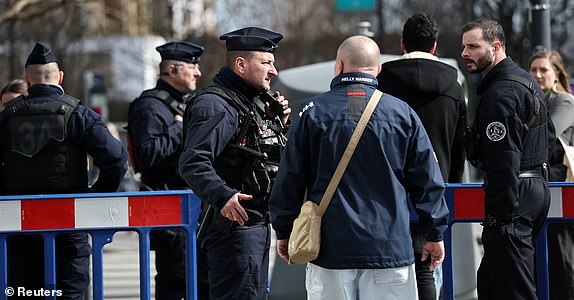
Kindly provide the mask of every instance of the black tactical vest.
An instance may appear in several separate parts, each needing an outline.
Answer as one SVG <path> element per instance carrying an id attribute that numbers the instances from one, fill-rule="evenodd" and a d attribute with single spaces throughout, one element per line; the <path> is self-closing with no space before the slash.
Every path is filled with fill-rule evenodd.
<path id="1" fill-rule="evenodd" d="M 150 97 L 155 98 L 165 103 L 169 108 L 171 112 L 175 115 L 179 115 L 183 116 L 186 108 L 186 104 L 178 101 L 173 98 L 170 93 L 164 90 L 158 89 L 151 89 L 145 91 L 130 104 L 130 111 L 133 104 L 143 98 Z M 132 137 L 131 130 L 129 124 L 124 127 L 127 131 L 127 149 L 129 154 L 130 162 L 135 173 L 141 172 L 140 166 L 138 165 L 132 140 L 131 135 Z"/>
<path id="2" fill-rule="evenodd" d="M 86 191 L 88 186 L 86 153 L 77 147 L 69 143 L 67 136 L 67 126 L 70 115 L 80 101 L 70 96 L 62 95 L 58 99 L 41 103 L 30 101 L 22 97 L 15 99 L 8 104 L 4 113 L 6 118 L 1 130 L 6 142 L 1 145 L 3 156 L 3 160 L 1 169 L 3 180 L 3 191 L 7 194 L 67 193 Z"/>
<path id="3" fill-rule="evenodd" d="M 216 94 L 237 110 L 239 117 L 239 125 L 234 136 L 224 149 L 215 159 L 214 165 L 216 172 L 229 186 L 254 197 L 251 201 L 242 202 L 243 206 L 263 212 L 268 211 L 267 202 L 274 179 L 278 170 L 280 155 L 287 140 L 279 128 L 273 121 L 264 119 L 265 112 L 254 105 L 249 107 L 236 95 L 215 84 L 213 84 L 199 92 L 197 96 L 205 94 Z"/>

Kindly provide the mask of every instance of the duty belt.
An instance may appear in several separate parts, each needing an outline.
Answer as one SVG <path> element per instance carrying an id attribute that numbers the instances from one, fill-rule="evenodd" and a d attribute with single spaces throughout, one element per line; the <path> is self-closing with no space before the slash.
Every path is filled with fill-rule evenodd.
<path id="1" fill-rule="evenodd" d="M 534 169 L 522 171 L 521 170 L 518 177 L 521 178 L 541 178 L 547 181 L 548 181 L 548 167 L 547 163 L 543 163 L 540 167 Z"/>

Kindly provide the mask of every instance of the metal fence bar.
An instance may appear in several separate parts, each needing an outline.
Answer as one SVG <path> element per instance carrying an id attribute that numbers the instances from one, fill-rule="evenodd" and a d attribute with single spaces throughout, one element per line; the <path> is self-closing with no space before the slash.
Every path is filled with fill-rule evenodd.
<path id="1" fill-rule="evenodd" d="M 56 290 L 56 240 L 57 232 L 47 232 L 42 234 L 44 242 L 44 265 L 45 285 L 46 289 L 53 291 Z M 50 296 L 46 296 L 45 299 L 56 299 L 56 295 L 54 294 Z M 12 287 L 16 289 L 18 287 Z"/>
<path id="2" fill-rule="evenodd" d="M 104 287 L 103 282 L 104 278 L 103 273 L 103 249 L 105 245 L 113 241 L 113 235 L 118 231 L 105 230 L 103 231 L 97 231 L 91 232 L 92 242 L 92 283 L 92 287 L 93 299 L 104 299 Z"/>
<path id="3" fill-rule="evenodd" d="M 8 279 L 7 274 L 8 269 L 7 250 L 7 236 L 3 234 L 0 237 L 0 288 L 4 288 L 4 291 L 0 290 L 0 300 L 7 300 Z"/>

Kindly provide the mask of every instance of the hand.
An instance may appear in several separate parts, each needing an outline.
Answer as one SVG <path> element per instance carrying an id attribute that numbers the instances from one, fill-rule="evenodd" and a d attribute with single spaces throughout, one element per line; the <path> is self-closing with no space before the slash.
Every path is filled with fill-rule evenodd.
<path id="1" fill-rule="evenodd" d="M 176 121 L 181 122 L 183 122 L 183 117 L 180 115 L 175 115 L 175 117 L 174 117 Z"/>
<path id="2" fill-rule="evenodd" d="M 248 216 L 246 212 L 243 208 L 239 203 L 240 200 L 252 200 L 253 196 L 240 193 L 236 193 L 230 198 L 222 208 L 220 212 L 222 216 L 227 218 L 232 221 L 238 222 L 240 225 L 244 225 L 244 221 L 248 220 Z"/>
<path id="3" fill-rule="evenodd" d="M 289 104 L 288 100 L 284 99 L 286 98 L 279 93 L 281 92 L 276 91 L 274 95 L 275 95 L 276 99 L 274 100 L 278 102 L 278 104 L 283 108 L 283 112 L 280 116 L 279 114 L 278 116 L 283 124 L 287 124 L 291 110 L 288 105 Z M 270 102 L 266 102 L 265 104 L 267 113 L 268 112 L 270 112 Z"/>
<path id="4" fill-rule="evenodd" d="M 277 244 L 276 246 L 277 250 L 277 254 L 286 262 L 290 265 L 290 261 L 288 251 L 288 247 L 289 239 L 284 239 L 282 240 L 277 240 Z"/>
<path id="5" fill-rule="evenodd" d="M 430 266 L 430 271 L 433 271 L 443 262 L 445 249 L 444 248 L 444 241 L 436 242 L 424 241 L 422 248 L 422 254 L 421 261 L 425 261 L 429 258 L 431 259 Z"/>

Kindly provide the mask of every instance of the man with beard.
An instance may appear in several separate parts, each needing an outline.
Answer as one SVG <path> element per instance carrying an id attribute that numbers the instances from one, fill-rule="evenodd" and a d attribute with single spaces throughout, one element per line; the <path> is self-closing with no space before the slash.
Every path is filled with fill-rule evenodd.
<path id="1" fill-rule="evenodd" d="M 184 142 L 179 164 L 181 175 L 199 198 L 207 205 L 201 225 L 207 227 L 205 234 L 198 234 L 198 242 L 207 254 L 208 276 L 211 300 L 217 299 L 265 300 L 267 295 L 270 238 L 269 213 L 267 202 L 277 170 L 281 152 L 286 141 L 285 134 L 288 130 L 290 109 L 287 100 L 276 91 L 272 96 L 267 93 L 270 89 L 270 81 L 278 75 L 274 53 L 283 34 L 256 27 L 247 27 L 219 36 L 226 42 L 227 54 L 227 63 L 215 76 L 211 85 L 201 90 L 186 109 L 184 117 Z"/>
<path id="2" fill-rule="evenodd" d="M 183 114 L 191 93 L 196 90 L 197 81 L 201 75 L 199 63 L 200 57 L 204 50 L 202 46 L 185 41 L 167 42 L 156 48 L 161 57 L 159 78 L 155 88 L 143 91 L 141 95 L 130 104 L 128 115 L 129 132 L 133 166 L 136 171 L 141 173 L 142 190 L 167 190 L 188 189 L 187 185 L 180 176 L 178 170 L 178 161 L 183 141 Z M 182 299 L 186 294 L 185 255 L 185 233 L 180 229 L 153 230 L 150 236 L 151 249 L 155 251 L 157 274 L 155 278 L 156 285 L 155 296 L 159 300 Z M 207 291 L 204 274 L 202 253 L 198 250 L 198 269 L 200 270 L 198 278 L 198 291 L 201 298 L 207 298 L 201 294 Z"/>
<path id="3" fill-rule="evenodd" d="M 483 225 L 482 240 L 484 247 L 484 255 L 477 274 L 478 282 L 477 286 L 479 299 L 537 299 L 534 268 L 534 243 L 548 212 L 550 201 L 550 196 L 547 179 L 548 142 L 554 140 L 553 128 L 550 123 L 542 97 L 544 93 L 527 72 L 519 67 L 505 52 L 505 36 L 501 25 L 492 20 L 475 20 L 462 28 L 462 56 L 470 73 L 481 73 L 484 77 L 477 90 L 480 101 L 470 137 L 472 142 L 467 151 L 468 158 L 485 172 L 484 184 L 485 196 L 485 219 Z"/>

